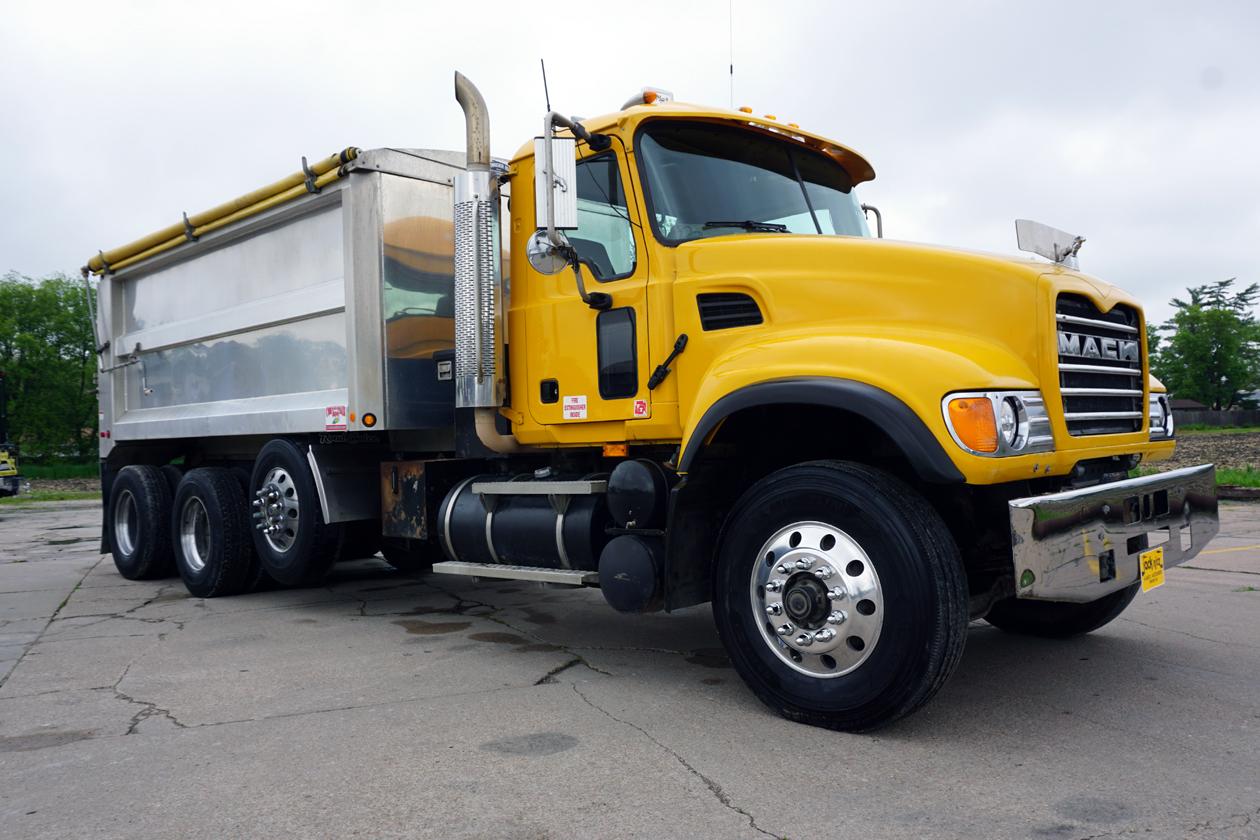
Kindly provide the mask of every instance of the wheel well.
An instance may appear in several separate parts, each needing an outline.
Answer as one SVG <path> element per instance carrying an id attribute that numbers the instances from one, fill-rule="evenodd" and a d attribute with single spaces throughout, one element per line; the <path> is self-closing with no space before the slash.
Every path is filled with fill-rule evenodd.
<path id="1" fill-rule="evenodd" d="M 886 470 L 911 483 L 919 483 L 917 468 L 890 435 L 870 420 L 854 412 L 830 406 L 802 403 L 781 403 L 754 406 L 737 411 L 726 417 L 694 460 L 691 471 L 700 471 L 720 460 L 733 460 L 741 465 L 746 486 L 781 467 L 812 460 L 837 459 L 863 463 Z"/>

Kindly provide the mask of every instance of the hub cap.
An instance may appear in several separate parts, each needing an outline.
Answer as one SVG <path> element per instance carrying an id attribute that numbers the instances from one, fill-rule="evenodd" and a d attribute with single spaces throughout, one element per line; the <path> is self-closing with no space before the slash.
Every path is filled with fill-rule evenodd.
<path id="1" fill-rule="evenodd" d="M 253 503 L 256 528 L 262 532 L 267 542 L 276 552 L 283 553 L 289 550 L 296 540 L 299 523 L 299 499 L 291 476 L 282 467 L 275 467 L 268 472 L 261 489 L 256 492 Z"/>
<path id="2" fill-rule="evenodd" d="M 131 491 L 123 490 L 120 494 L 115 508 L 113 527 L 116 541 L 123 554 L 130 555 L 134 552 L 137 540 L 138 516 L 136 501 Z"/>
<path id="3" fill-rule="evenodd" d="M 884 606 L 879 579 L 871 560 L 858 543 L 841 530 L 821 522 L 797 522 L 778 531 L 763 546 L 751 573 L 750 601 L 763 641 L 788 667 L 811 676 L 829 678 L 849 673 L 859 667 L 874 650 L 882 627 Z"/>
<path id="4" fill-rule="evenodd" d="M 209 516 L 201 500 L 193 495 L 185 502 L 180 513 L 180 539 L 182 554 L 191 571 L 198 572 L 205 568 L 210 548 L 210 535 Z"/>

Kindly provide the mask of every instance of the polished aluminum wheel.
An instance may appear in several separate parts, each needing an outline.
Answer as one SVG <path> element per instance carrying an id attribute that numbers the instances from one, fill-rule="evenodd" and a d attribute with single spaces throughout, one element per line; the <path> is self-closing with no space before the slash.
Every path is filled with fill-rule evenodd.
<path id="1" fill-rule="evenodd" d="M 264 535 L 271 548 L 280 553 L 288 551 L 296 541 L 299 525 L 299 497 L 292 478 L 283 467 L 273 467 L 264 479 L 262 488 L 256 492 L 254 502 L 256 526 Z"/>
<path id="2" fill-rule="evenodd" d="M 129 490 L 121 490 L 114 508 L 113 529 L 117 546 L 122 553 L 129 556 L 134 552 L 137 544 L 139 521 L 138 507 L 134 496 Z"/>
<path id="3" fill-rule="evenodd" d="M 190 496 L 184 503 L 179 515 L 179 536 L 182 555 L 191 571 L 200 572 L 205 566 L 210 552 L 210 525 L 209 516 L 203 502 L 197 496 Z"/>
<path id="4" fill-rule="evenodd" d="M 849 673 L 864 663 L 876 646 L 883 623 L 884 603 L 878 575 L 870 558 L 856 541 L 843 531 L 825 523 L 808 521 L 795 523 L 780 529 L 762 546 L 750 578 L 750 600 L 764 642 L 791 668 L 811 676 L 829 678 Z"/>

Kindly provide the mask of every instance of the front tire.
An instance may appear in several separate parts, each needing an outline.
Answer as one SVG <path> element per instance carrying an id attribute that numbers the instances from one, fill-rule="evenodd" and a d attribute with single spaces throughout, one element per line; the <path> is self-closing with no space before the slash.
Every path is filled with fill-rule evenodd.
<path id="1" fill-rule="evenodd" d="M 110 524 L 109 544 L 116 568 L 123 577 L 130 580 L 154 579 L 169 576 L 172 563 L 172 548 L 169 528 L 172 500 L 172 491 L 161 469 L 151 465 L 131 465 L 120 470 L 110 489 L 108 520 Z"/>
<path id="2" fill-rule="evenodd" d="M 247 590 L 253 581 L 255 570 L 249 527 L 248 506 L 238 478 L 227 468 L 199 468 L 188 471 L 181 480 L 174 501 L 172 516 L 172 540 L 175 547 L 176 566 L 190 594 L 204 598 L 238 594 Z"/>
<path id="3" fill-rule="evenodd" d="M 1048 638 L 1067 638 L 1088 633 L 1100 628 L 1118 617 L 1135 598 L 1140 584 L 1136 583 L 1089 603 L 1074 603 L 1039 601 L 1011 598 L 995 603 L 984 619 L 1005 632 Z"/>
<path id="4" fill-rule="evenodd" d="M 322 580 L 338 557 L 342 527 L 325 523 L 314 481 L 304 455 L 294 443 L 283 439 L 275 439 L 268 442 L 258 454 L 250 477 L 251 500 L 261 528 L 255 527 L 252 533 L 259 560 L 267 574 L 277 582 L 289 586 L 311 586 Z"/>
<path id="5" fill-rule="evenodd" d="M 764 703 L 788 719 L 837 730 L 862 731 L 881 727 L 919 708 L 939 690 L 961 659 L 968 617 L 966 581 L 957 548 L 944 522 L 918 493 L 891 475 L 863 465 L 825 460 L 778 470 L 749 489 L 730 513 L 721 540 L 715 578 L 714 611 L 718 632 L 737 672 Z"/>

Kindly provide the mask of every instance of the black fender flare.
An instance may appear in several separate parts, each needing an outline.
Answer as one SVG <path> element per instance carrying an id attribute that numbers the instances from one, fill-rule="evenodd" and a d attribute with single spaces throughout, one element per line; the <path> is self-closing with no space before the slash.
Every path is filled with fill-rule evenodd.
<path id="1" fill-rule="evenodd" d="M 889 436 L 907 458 L 921 480 L 935 484 L 961 484 L 966 479 L 947 455 L 940 442 L 916 413 L 896 396 L 869 384 L 852 380 L 826 377 L 801 377 L 760 382 L 734 391 L 716 401 L 702 416 L 679 459 L 678 471 L 687 472 L 703 449 L 705 442 L 723 420 L 741 410 L 761 406 L 779 404 L 807 404 L 836 408 L 863 417 Z"/>

